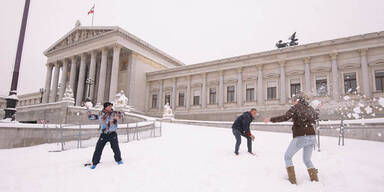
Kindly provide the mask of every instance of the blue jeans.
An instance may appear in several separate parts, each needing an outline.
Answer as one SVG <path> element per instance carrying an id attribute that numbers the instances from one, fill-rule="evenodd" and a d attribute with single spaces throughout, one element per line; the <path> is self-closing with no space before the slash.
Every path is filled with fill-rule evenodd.
<path id="1" fill-rule="evenodd" d="M 303 159 L 304 163 L 308 169 L 310 168 L 314 168 L 314 166 L 311 160 L 312 153 L 314 146 L 316 142 L 316 138 L 315 135 L 311 135 L 307 136 L 300 136 L 293 138 L 286 151 L 285 154 L 284 158 L 286 166 L 287 167 L 293 166 L 292 158 L 295 154 L 297 152 L 301 149 L 303 148 Z"/>
<path id="2" fill-rule="evenodd" d="M 245 137 L 247 140 L 247 142 L 248 152 L 252 152 L 252 141 L 251 137 L 245 134 L 242 134 L 239 130 L 235 129 L 233 129 L 233 133 L 236 139 L 235 149 L 235 153 L 238 153 L 241 142 L 241 136 Z"/>

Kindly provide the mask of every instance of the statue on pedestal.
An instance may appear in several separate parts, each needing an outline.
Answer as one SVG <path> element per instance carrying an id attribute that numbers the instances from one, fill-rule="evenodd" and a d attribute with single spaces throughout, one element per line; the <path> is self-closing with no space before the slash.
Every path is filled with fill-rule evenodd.
<path id="1" fill-rule="evenodd" d="M 113 102 L 113 107 L 117 110 L 127 111 L 131 111 L 133 109 L 132 107 L 128 105 L 128 99 L 125 95 L 124 91 L 122 89 L 120 92 L 116 94 L 115 99 Z"/>
<path id="2" fill-rule="evenodd" d="M 172 110 L 169 104 L 170 103 L 166 103 L 164 106 L 163 113 L 163 119 L 173 119 L 174 117 L 173 111 Z"/>
<path id="3" fill-rule="evenodd" d="M 70 86 L 71 85 L 68 85 L 65 90 L 62 100 L 63 101 L 69 101 L 74 102 L 74 97 L 73 92 Z"/>

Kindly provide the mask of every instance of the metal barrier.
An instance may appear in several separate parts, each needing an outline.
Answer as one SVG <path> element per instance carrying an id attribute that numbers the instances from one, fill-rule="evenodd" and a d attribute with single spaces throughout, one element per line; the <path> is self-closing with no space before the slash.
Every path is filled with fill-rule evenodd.
<path id="1" fill-rule="evenodd" d="M 53 132 L 58 147 L 59 149 L 50 152 L 58 152 L 70 149 L 78 148 L 83 148 L 88 147 L 95 146 L 99 136 L 100 136 L 100 130 L 97 125 L 68 124 L 60 124 L 56 125 L 54 134 Z M 120 143 L 125 143 L 133 141 L 138 141 L 142 139 L 160 137 L 162 136 L 162 123 L 159 121 L 153 120 L 155 121 L 147 121 L 131 123 L 123 124 L 119 124 L 119 127 L 117 131 L 118 135 L 118 139 Z"/>
<path id="2" fill-rule="evenodd" d="M 345 144 L 345 135 L 346 131 L 353 130 L 383 130 L 384 132 L 384 126 L 382 125 L 368 125 L 370 126 L 362 125 L 351 125 L 345 124 L 345 123 L 344 119 L 340 119 L 340 124 L 336 124 L 320 125 L 320 123 L 318 119 L 316 122 L 317 142 L 317 148 L 320 153 L 320 136 L 321 130 L 334 130 L 338 132 L 338 146 L 344 146 Z M 336 125 L 336 129 L 335 127 Z"/>

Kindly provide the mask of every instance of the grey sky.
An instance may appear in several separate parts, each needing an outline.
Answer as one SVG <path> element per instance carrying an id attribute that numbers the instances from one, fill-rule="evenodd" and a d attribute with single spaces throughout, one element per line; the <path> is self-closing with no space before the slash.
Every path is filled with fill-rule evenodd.
<path id="1" fill-rule="evenodd" d="M 119 26 L 174 57 L 186 64 L 191 64 L 233 56 L 274 49 L 274 45 L 278 39 L 286 40 L 290 34 L 296 31 L 301 44 L 384 30 L 384 0 L 234 0 L 141 0 L 32 0 L 29 15 L 21 64 L 20 79 L 18 89 L 20 93 L 34 92 L 44 86 L 46 57 L 43 55 L 43 51 L 73 28 L 77 19 L 81 21 L 82 25 L 91 25 L 91 17 L 86 14 L 95 2 L 95 25 L 112 26 Z M 24 0 L 0 0 L 0 30 L 0 95 L 6 95 L 9 91 L 24 3 Z"/>

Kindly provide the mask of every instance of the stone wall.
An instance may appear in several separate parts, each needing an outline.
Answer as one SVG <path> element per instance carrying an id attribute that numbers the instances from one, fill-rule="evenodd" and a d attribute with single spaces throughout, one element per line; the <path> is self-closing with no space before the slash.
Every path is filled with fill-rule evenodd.
<path id="1" fill-rule="evenodd" d="M 73 103 L 69 102 L 56 102 L 54 103 L 34 105 L 22 107 L 18 107 L 17 110 L 16 117 L 17 121 L 21 122 L 26 121 L 37 121 L 38 123 L 42 120 L 46 120 L 47 123 L 62 124 L 79 124 L 81 121 L 81 124 L 98 124 L 98 121 L 93 121 L 88 119 L 87 113 L 84 107 L 73 106 Z M 126 123 L 142 121 L 143 119 L 136 116 L 127 115 L 122 118 L 122 123 Z M 99 110 L 93 108 L 92 113 L 98 113 Z"/>
<path id="2" fill-rule="evenodd" d="M 54 143 L 64 141 L 71 141 L 79 139 L 79 132 L 81 131 L 81 140 L 86 140 L 99 135 L 100 131 L 96 128 L 88 128 L 84 127 L 80 130 L 81 129 L 75 128 L 42 128 L 20 127 L 1 127 L 0 123 L 0 149 L 14 148 L 19 147 L 24 147 L 42 144 L 47 143 Z M 119 127 L 118 132 L 123 133 L 127 132 L 127 127 Z M 148 125 L 143 125 L 139 128 L 148 128 L 152 127 L 152 124 Z"/>
<path id="3" fill-rule="evenodd" d="M 384 123 L 376 123 L 374 124 L 365 124 L 365 128 L 359 129 L 351 129 L 345 128 L 345 138 L 357 139 L 377 141 L 384 142 Z M 258 131 L 281 132 L 286 133 L 291 133 L 291 125 L 287 124 L 273 124 L 251 123 L 251 129 Z M 223 128 L 231 128 L 233 122 L 217 122 L 219 121 L 214 122 L 204 121 L 182 120 L 172 120 L 173 124 L 174 123 L 203 126 Z M 339 125 L 335 124 L 333 129 L 328 129 L 331 126 L 327 125 L 321 126 L 320 127 L 328 128 L 326 129 L 320 129 L 320 136 L 327 136 L 338 137 L 339 133 L 338 129 Z"/>

